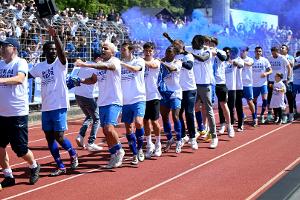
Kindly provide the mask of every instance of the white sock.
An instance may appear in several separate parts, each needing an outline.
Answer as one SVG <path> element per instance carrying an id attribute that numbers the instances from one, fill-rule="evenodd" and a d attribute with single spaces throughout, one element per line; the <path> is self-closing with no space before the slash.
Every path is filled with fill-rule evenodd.
<path id="1" fill-rule="evenodd" d="M 156 143 L 161 143 L 160 139 L 161 140 L 160 134 L 159 136 L 156 136 Z"/>
<path id="2" fill-rule="evenodd" d="M 12 169 L 10 168 L 5 168 L 7 169 L 3 169 L 4 178 L 5 177 L 9 177 L 14 178 L 12 173 Z"/>
<path id="3" fill-rule="evenodd" d="M 37 163 L 36 160 L 34 160 L 32 165 L 29 165 L 29 168 L 32 169 L 37 167 Z"/>

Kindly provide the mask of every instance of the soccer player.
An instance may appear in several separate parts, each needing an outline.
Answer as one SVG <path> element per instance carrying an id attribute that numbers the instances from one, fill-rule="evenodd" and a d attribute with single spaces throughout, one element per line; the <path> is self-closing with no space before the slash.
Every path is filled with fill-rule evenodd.
<path id="1" fill-rule="evenodd" d="M 146 94 L 144 76 L 145 66 L 145 62 L 142 58 L 133 56 L 133 51 L 134 49 L 132 44 L 128 42 L 124 42 L 121 46 L 121 64 L 122 68 L 121 73 L 121 83 L 123 95 L 122 119 L 121 121 L 125 123 L 126 132 L 126 136 L 131 150 L 133 154 L 133 159 L 131 163 L 137 165 L 139 161 L 143 162 L 145 158 L 142 147 L 143 147 L 144 132 L 143 119 L 145 114 L 146 100 Z"/>
<path id="2" fill-rule="evenodd" d="M 73 170 L 78 167 L 78 156 L 70 141 L 64 137 L 64 133 L 67 129 L 67 110 L 69 106 L 68 91 L 66 84 L 67 66 L 67 60 L 65 56 L 61 42 L 54 28 L 50 26 L 48 28 L 49 35 L 55 40 L 46 42 L 43 46 L 43 52 L 47 60 L 39 63 L 30 70 L 30 76 L 41 78 L 42 112 L 42 128 L 45 134 L 49 149 L 58 167 L 50 176 L 58 176 L 66 173 L 66 169 L 60 156 L 59 149 L 57 142 L 69 153 L 71 161 L 71 169 Z"/>
<path id="3" fill-rule="evenodd" d="M 9 157 L 6 151 L 6 147 L 9 143 L 17 156 L 22 158 L 29 164 L 30 172 L 29 184 L 35 184 L 39 178 L 40 166 L 35 160 L 32 152 L 28 148 L 28 116 L 29 110 L 27 86 L 28 70 L 28 65 L 26 61 L 18 56 L 19 43 L 16 38 L 6 38 L 6 40 L 0 42 L 0 54 L 2 59 L 0 61 L 0 92 L 1 96 L 0 101 L 0 127 L 1 131 L 0 138 L 0 164 L 5 177 L 0 186 L 4 188 L 15 185 L 15 179 L 13 175 L 12 170 L 9 164 Z"/>

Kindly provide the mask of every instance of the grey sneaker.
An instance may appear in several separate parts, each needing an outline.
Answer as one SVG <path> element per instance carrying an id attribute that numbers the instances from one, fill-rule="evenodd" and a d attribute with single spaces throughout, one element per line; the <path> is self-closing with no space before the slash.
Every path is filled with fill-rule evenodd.
<path id="1" fill-rule="evenodd" d="M 180 141 L 176 141 L 176 153 L 181 153 L 182 149 L 181 150 L 182 144 L 181 139 Z"/>
<path id="2" fill-rule="evenodd" d="M 286 124 L 287 122 L 287 116 L 285 115 L 283 115 L 282 120 L 282 124 Z"/>
<path id="3" fill-rule="evenodd" d="M 132 160 L 131 164 L 136 165 L 138 165 L 139 161 L 138 156 L 136 155 L 134 155 L 132 159 Z"/>
<path id="4" fill-rule="evenodd" d="M 265 124 L 266 121 L 264 116 L 261 116 L 260 118 L 261 124 Z"/>
<path id="5" fill-rule="evenodd" d="M 175 142 L 173 138 L 171 138 L 171 139 L 167 141 L 164 151 L 167 152 L 168 152 L 171 147 Z"/>
<path id="6" fill-rule="evenodd" d="M 122 164 L 123 158 L 125 154 L 125 151 L 123 149 L 119 149 L 121 150 L 117 151 L 117 153 L 111 155 L 111 158 L 109 162 L 105 167 L 106 169 L 110 169 L 120 167 Z"/>
<path id="7" fill-rule="evenodd" d="M 148 145 L 147 146 L 147 147 L 145 155 L 146 159 L 150 159 L 155 150 L 155 146 L 152 142 Z"/>

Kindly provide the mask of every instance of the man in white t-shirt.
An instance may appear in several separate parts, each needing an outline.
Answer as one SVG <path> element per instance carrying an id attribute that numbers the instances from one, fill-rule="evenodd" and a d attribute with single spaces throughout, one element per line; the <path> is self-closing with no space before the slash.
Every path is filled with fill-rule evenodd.
<path id="1" fill-rule="evenodd" d="M 12 173 L 12 170 L 9 164 L 9 157 L 6 148 L 9 143 L 12 149 L 18 157 L 22 157 L 29 165 L 30 171 L 30 175 L 29 184 L 34 185 L 39 179 L 40 166 L 35 160 L 32 152 L 28 148 L 28 116 L 29 110 L 27 86 L 28 65 L 26 60 L 18 57 L 18 53 L 19 43 L 16 38 L 7 38 L 3 41 L 0 41 L 0 53 L 2 60 L 0 60 L 0 92 L 1 96 L 0 101 L 0 127 L 1 131 L 0 138 L 0 164 L 4 175 L 4 179 L 0 185 L 2 188 L 15 185 L 15 179 Z"/>
<path id="2" fill-rule="evenodd" d="M 293 93 L 295 100 L 298 93 L 299 95 L 300 91 L 300 51 L 297 51 L 295 57 L 296 55 L 295 60 L 295 64 L 293 68 L 294 79 L 293 84 L 294 82 L 293 89 Z M 296 103 L 295 101 L 295 111 L 296 109 L 295 113 L 298 114 L 297 112 L 297 108 Z"/>
<path id="3" fill-rule="evenodd" d="M 64 53 L 62 44 L 54 28 L 50 26 L 48 28 L 49 35 L 55 40 L 46 42 L 43 46 L 43 53 L 45 54 L 46 60 L 35 65 L 29 72 L 31 77 L 37 77 L 41 78 L 42 114 L 42 128 L 45 134 L 49 149 L 57 165 L 57 169 L 49 176 L 58 176 L 62 174 L 66 174 L 66 169 L 60 156 L 58 142 L 69 154 L 71 162 L 71 169 L 73 170 L 78 167 L 78 156 L 70 141 L 64 136 L 64 133 L 67 129 L 67 110 L 69 106 L 68 91 L 66 84 L 67 66 L 67 60 Z"/>
<path id="4" fill-rule="evenodd" d="M 144 133 L 143 119 L 145 114 L 146 100 L 146 94 L 144 77 L 145 67 L 145 62 L 142 58 L 133 56 L 133 51 L 134 49 L 132 44 L 128 42 L 124 42 L 121 46 L 121 81 L 123 96 L 122 118 L 121 121 L 125 123 L 126 132 L 126 136 L 131 150 L 133 154 L 133 159 L 131 163 L 137 165 L 139 161 L 144 161 L 143 145 Z"/>
<path id="5" fill-rule="evenodd" d="M 266 58 L 262 56 L 263 52 L 262 47 L 259 46 L 255 48 L 255 53 L 254 62 L 252 68 L 253 89 L 253 93 L 254 99 L 253 101 L 255 106 L 255 113 L 257 113 L 257 99 L 261 94 L 262 102 L 262 106 L 260 114 L 260 120 L 263 125 L 265 123 L 265 119 L 264 114 L 267 107 L 267 94 L 268 96 L 267 79 L 268 75 L 272 74 L 272 70 L 270 62 Z"/>
<path id="6" fill-rule="evenodd" d="M 99 115 L 99 109 L 95 100 L 94 95 L 96 84 L 86 85 L 87 84 L 82 84 L 74 88 L 75 99 L 76 99 L 78 105 L 81 109 L 85 116 L 86 116 L 83 123 L 78 135 L 76 138 L 76 142 L 79 147 L 84 147 L 84 139 L 87 129 L 92 122 L 92 127 L 90 132 L 90 136 L 88 140 L 87 149 L 92 152 L 95 151 L 99 151 L 103 149 L 102 147 L 95 144 L 96 137 L 98 130 L 100 122 Z M 74 67 L 73 71 L 71 75 L 77 75 L 80 79 L 84 79 L 90 77 L 95 73 L 95 69 L 90 68 L 86 68 Z M 93 60 L 88 63 L 95 63 L 99 60 L 101 55 L 99 51 L 95 51 L 93 54 Z"/>
<path id="7" fill-rule="evenodd" d="M 120 60 L 114 56 L 116 49 L 115 45 L 109 42 L 102 43 L 102 48 L 101 61 L 94 64 L 86 63 L 80 60 L 75 61 L 75 65 L 82 67 L 87 67 L 97 69 L 95 73 L 90 77 L 82 80 L 81 82 L 84 84 L 93 84 L 98 82 L 99 94 L 98 98 L 97 103 L 99 107 L 99 111 L 101 126 L 105 135 L 111 156 L 109 163 L 104 167 L 109 169 L 118 167 L 122 165 L 123 159 L 125 153 L 120 142 L 118 134 L 115 129 L 115 127 L 118 123 L 118 118 L 122 108 L 123 102 L 123 98 L 121 84 L 121 67 Z"/>

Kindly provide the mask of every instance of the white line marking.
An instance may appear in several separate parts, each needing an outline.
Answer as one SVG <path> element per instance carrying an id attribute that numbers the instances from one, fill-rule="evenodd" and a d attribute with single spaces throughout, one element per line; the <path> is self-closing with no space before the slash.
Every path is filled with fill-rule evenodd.
<path id="1" fill-rule="evenodd" d="M 281 176 L 285 173 L 286 173 L 288 172 L 286 171 L 290 169 L 300 161 L 300 157 L 297 158 L 297 159 L 290 164 L 284 169 L 281 171 L 267 182 L 257 190 L 244 200 L 250 200 L 255 197 L 255 196 L 261 192 L 270 185 Z"/>
<path id="2" fill-rule="evenodd" d="M 267 133 L 240 146 L 210 160 L 197 166 L 192 168 L 169 179 L 160 183 L 131 197 L 128 198 L 128 200 L 136 198 L 146 193 L 155 189 L 172 181 L 182 176 L 208 164 L 227 155 L 244 147 L 250 144 L 255 142 L 260 139 L 265 137 L 287 126 L 292 125 L 290 124 L 286 124 L 271 131 Z M 8 197 L 2 200 L 6 200 L 14 198 L 37 191 L 62 182 L 76 178 L 85 174 L 99 170 L 100 168 L 92 170 L 91 170 L 82 174 L 77 175 L 51 183 L 41 186 L 37 188 Z"/>
<path id="3" fill-rule="evenodd" d="M 168 183 L 185 175 L 191 172 L 208 164 L 225 156 L 242 148 L 257 141 L 258 140 L 267 136 L 291 124 L 286 124 L 286 125 L 279 127 L 263 135 L 244 144 L 229 151 L 212 159 L 201 164 L 183 172 L 173 177 L 162 182 L 147 189 L 139 193 L 128 198 L 127 199 L 127 200 L 131 200 L 141 196 L 155 189 Z"/>

